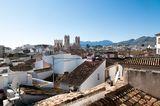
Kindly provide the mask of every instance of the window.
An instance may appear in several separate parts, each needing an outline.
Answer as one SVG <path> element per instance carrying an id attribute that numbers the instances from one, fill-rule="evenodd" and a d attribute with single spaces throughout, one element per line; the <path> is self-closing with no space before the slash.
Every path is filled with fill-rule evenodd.
<path id="1" fill-rule="evenodd" d="M 97 75 L 97 80 L 100 80 L 99 73 Z"/>

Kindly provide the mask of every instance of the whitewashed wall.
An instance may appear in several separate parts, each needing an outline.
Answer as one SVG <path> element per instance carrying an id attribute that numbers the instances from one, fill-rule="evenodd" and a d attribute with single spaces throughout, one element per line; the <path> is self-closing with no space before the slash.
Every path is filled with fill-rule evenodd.
<path id="1" fill-rule="evenodd" d="M 0 89 L 3 89 L 5 85 L 4 82 L 4 77 L 2 76 L 0 76 Z"/>
<path id="2" fill-rule="evenodd" d="M 5 89 L 3 88 L 8 87 L 9 82 L 11 85 L 12 82 L 12 80 L 13 82 L 16 77 L 18 80 L 18 84 L 20 84 L 31 85 L 32 83 L 32 77 L 27 75 L 27 72 L 11 72 L 13 73 L 4 74 L 1 76 L 0 77 L 0 89 Z"/>
<path id="3" fill-rule="evenodd" d="M 8 77 L 6 76 L 0 76 L 0 89 L 4 89 L 2 88 L 7 87 L 8 83 Z"/>
<path id="4" fill-rule="evenodd" d="M 55 60 L 54 69 L 54 73 L 59 74 L 64 74 L 64 72 L 71 72 L 86 60 L 80 59 L 57 59 Z"/>
<path id="5" fill-rule="evenodd" d="M 82 91 L 80 90 L 85 90 L 91 88 L 104 82 L 105 82 L 105 69 L 106 61 L 104 61 L 90 76 L 81 84 L 79 90 Z M 99 75 L 99 81 L 98 78 L 98 73 Z"/>
<path id="6" fill-rule="evenodd" d="M 107 67 L 108 72 L 109 70 L 109 75 L 111 80 L 114 81 L 117 70 L 117 66 L 118 67 L 118 71 L 120 71 L 120 79 L 122 76 L 123 67 L 119 64 L 117 64 Z"/>
<path id="7" fill-rule="evenodd" d="M 158 38 L 159 40 L 160 36 L 157 36 L 156 39 L 156 54 L 160 54 L 160 44 L 158 42 Z"/>
<path id="8" fill-rule="evenodd" d="M 59 74 L 64 74 L 64 72 L 71 72 L 77 67 L 85 61 L 86 60 L 83 60 L 80 56 L 68 54 L 58 54 L 60 55 L 55 55 L 54 58 L 54 73 Z"/>
<path id="9" fill-rule="evenodd" d="M 52 75 L 53 73 L 53 71 L 51 70 L 43 72 L 41 72 L 37 73 L 37 77 L 40 79 L 44 79 Z"/>
<path id="10" fill-rule="evenodd" d="M 19 84 L 27 84 L 28 83 L 28 79 L 27 72 L 14 72 L 12 73 L 8 73 L 8 82 L 11 83 L 16 76 L 18 79 Z"/>
<path id="11" fill-rule="evenodd" d="M 5 67 L 0 67 L 0 73 L 4 72 L 2 71 L 5 70 L 9 70 L 6 72 L 10 72 L 9 66 Z"/>
<path id="12" fill-rule="evenodd" d="M 49 56 L 43 56 L 42 59 L 46 62 L 52 65 L 52 67 L 54 62 L 53 61 L 53 55 Z"/>
<path id="13" fill-rule="evenodd" d="M 43 88 L 47 88 L 45 87 L 49 88 L 47 87 L 52 88 L 53 88 L 53 82 L 51 82 L 39 79 L 35 78 L 32 78 L 33 81 L 35 81 L 41 85 L 40 87 Z M 45 83 L 47 84 L 44 84 Z"/>
<path id="14" fill-rule="evenodd" d="M 59 74 L 64 74 L 64 72 L 71 72 L 77 67 L 85 61 L 85 60 L 80 57 L 80 56 L 68 54 L 59 54 L 57 55 L 47 56 L 43 56 L 43 60 L 48 63 L 52 65 L 52 69 L 54 70 L 54 73 Z"/>
<path id="15" fill-rule="evenodd" d="M 42 69 L 43 67 L 43 60 L 35 62 L 35 69 Z"/>

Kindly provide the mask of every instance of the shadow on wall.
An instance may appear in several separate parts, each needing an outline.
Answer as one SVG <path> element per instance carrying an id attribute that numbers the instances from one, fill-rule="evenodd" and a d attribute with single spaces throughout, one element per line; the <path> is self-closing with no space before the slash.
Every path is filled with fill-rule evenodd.
<path id="1" fill-rule="evenodd" d="M 144 70 L 144 72 L 137 70 L 138 71 L 129 70 L 128 73 L 128 78 L 129 84 L 136 88 L 140 89 L 145 92 L 155 97 L 160 98 L 160 73 L 159 73 L 155 71 L 156 72 L 148 71 L 146 69 L 146 73 Z"/>

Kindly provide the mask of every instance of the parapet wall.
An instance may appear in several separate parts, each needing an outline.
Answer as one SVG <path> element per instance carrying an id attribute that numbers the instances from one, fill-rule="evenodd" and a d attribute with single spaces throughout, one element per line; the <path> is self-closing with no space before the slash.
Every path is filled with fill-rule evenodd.
<path id="1" fill-rule="evenodd" d="M 126 69 L 124 70 L 128 70 L 128 80 L 129 84 L 136 88 L 140 89 L 145 92 L 157 98 L 160 98 L 160 72 L 159 70 L 143 69 L 138 69 L 128 68 L 130 69 Z"/>
<path id="2" fill-rule="evenodd" d="M 88 94 L 81 95 L 81 98 L 76 98 L 78 99 L 74 98 L 73 100 L 69 100 L 61 104 L 61 105 L 68 106 L 81 106 L 88 105 L 95 101 L 99 100 L 101 98 L 105 97 L 105 88 L 106 87 L 102 88 L 94 92 L 92 92 Z"/>

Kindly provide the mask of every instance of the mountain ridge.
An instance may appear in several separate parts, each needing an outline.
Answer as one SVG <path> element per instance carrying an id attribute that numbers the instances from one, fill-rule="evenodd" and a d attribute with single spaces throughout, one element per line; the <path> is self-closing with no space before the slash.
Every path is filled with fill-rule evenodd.
<path id="1" fill-rule="evenodd" d="M 103 40 L 101 41 L 82 41 L 80 42 L 81 46 L 86 46 L 88 44 L 91 46 L 102 45 L 103 46 L 107 46 L 113 44 L 113 42 L 109 40 Z"/>
<path id="2" fill-rule="evenodd" d="M 144 36 L 142 36 L 136 39 L 131 39 L 123 41 L 121 41 L 117 43 L 115 43 L 109 40 L 95 41 L 82 41 L 80 42 L 81 46 L 86 46 L 88 44 L 91 46 L 101 45 L 102 46 L 117 45 L 130 45 L 134 46 L 132 45 L 143 46 L 141 45 L 145 46 L 149 46 L 148 45 L 154 46 L 156 43 L 156 37 Z"/>

